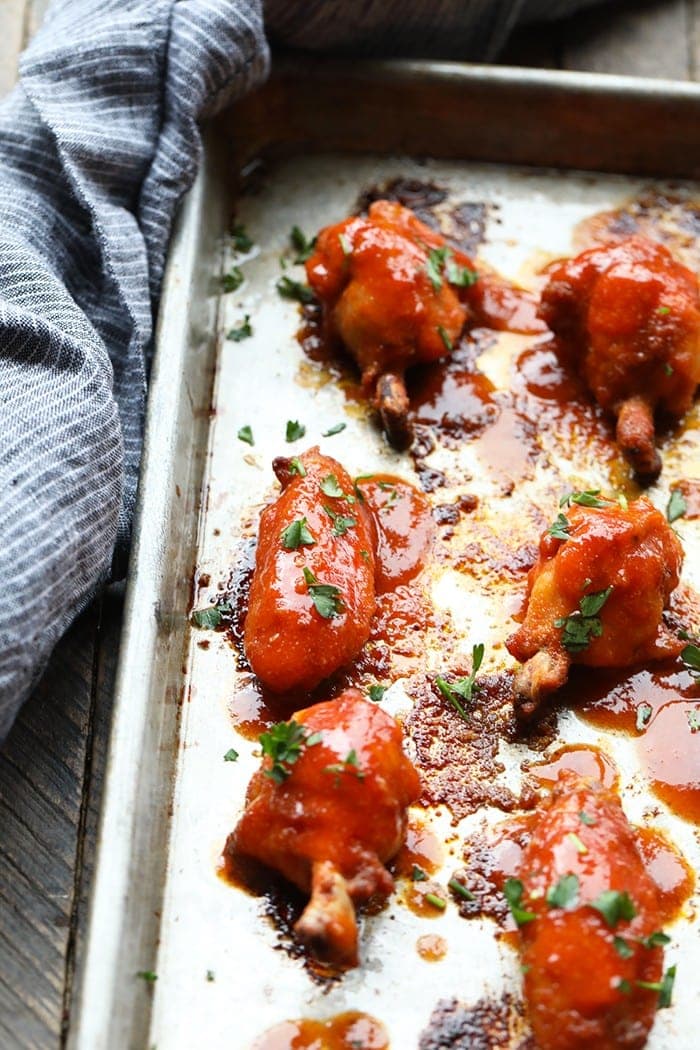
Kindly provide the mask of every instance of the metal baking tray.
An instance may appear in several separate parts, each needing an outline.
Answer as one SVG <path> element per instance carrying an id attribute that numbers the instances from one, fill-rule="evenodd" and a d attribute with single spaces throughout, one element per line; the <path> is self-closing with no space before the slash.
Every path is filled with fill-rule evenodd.
<path id="1" fill-rule="evenodd" d="M 436 179 L 459 198 L 497 203 L 502 225 L 489 231 L 482 255 L 498 269 L 515 279 L 533 253 L 567 254 L 578 219 L 616 205 L 654 180 L 700 178 L 700 87 L 668 82 L 433 63 L 350 63 L 284 60 L 266 86 L 206 128 L 203 167 L 182 209 L 170 253 L 159 320 L 139 502 L 87 943 L 70 1020 L 68 1046 L 82 1050 L 187 1050 L 196 1045 L 246 1050 L 260 1033 L 280 1021 L 304 1016 L 325 1018 L 346 1009 L 366 1010 L 386 1024 L 394 1050 L 413 1050 L 438 998 L 474 1001 L 484 994 L 518 993 L 519 979 L 516 954 L 497 942 L 489 920 L 461 921 L 454 911 L 430 925 L 394 900 L 387 911 L 363 920 L 362 967 L 327 989 L 313 983 L 300 963 L 276 948 L 276 932 L 260 917 L 258 903 L 216 877 L 217 857 L 240 812 L 246 783 L 256 763 L 253 744 L 236 736 L 227 710 L 238 676 L 231 647 L 218 634 L 204 651 L 189 627 L 194 569 L 212 578 L 196 599 L 202 605 L 228 575 L 237 546 L 250 530 L 255 511 L 273 492 L 270 460 L 287 447 L 299 452 L 339 419 L 348 424 L 342 438 L 322 439 L 321 446 L 355 473 L 379 468 L 411 478 L 411 461 L 389 450 L 362 410 L 352 410 L 335 383 L 305 365 L 296 338 L 298 311 L 273 291 L 289 229 L 296 222 L 309 233 L 347 214 L 363 187 L 397 175 Z M 674 1009 L 660 1012 L 649 1043 L 651 1050 L 682 1050 L 694 1046 L 697 997 L 698 940 L 690 906 L 674 928 L 669 957 L 681 961 Z M 509 628 L 470 585 L 459 591 L 445 573 L 432 581 L 435 596 L 479 621 L 493 667 L 506 658 L 499 643 Z M 231 262 L 225 234 L 234 210 L 256 241 L 240 292 L 222 297 L 220 276 Z M 662 811 L 659 817 L 695 869 L 700 868 L 697 832 Z M 698 440 L 691 426 L 670 459 L 676 472 L 698 473 Z M 439 931 L 450 947 L 441 963 L 424 963 L 415 952 L 416 936 Z M 571 467 L 571 481 L 607 482 L 594 458 Z M 254 321 L 255 337 L 238 345 L 223 337 L 247 312 Z M 305 443 L 285 446 L 283 422 L 297 417 L 308 423 Z M 598 737 L 566 713 L 559 722 L 561 740 Z M 624 739 L 614 743 L 624 785 L 634 783 L 635 772 Z M 629 816 L 641 820 L 647 800 L 637 790 L 622 791 Z M 494 484 L 472 463 L 472 487 L 487 505 Z M 504 361 L 494 352 L 481 365 L 497 385 L 504 380 Z M 259 193 L 239 197 L 240 176 L 263 171 Z M 525 751 L 516 747 L 503 756 L 505 778 L 515 777 Z M 697 522 L 683 523 L 685 547 L 699 549 Z M 249 423 L 255 432 L 253 449 L 236 440 L 236 430 Z M 392 711 L 407 708 L 400 687 L 384 698 Z M 444 809 L 436 817 L 442 835 L 454 835 Z M 236 764 L 221 761 L 233 745 L 242 755 Z M 158 973 L 155 983 L 136 978 L 137 970 Z M 514 353 L 523 337 L 515 337 L 502 353 Z M 663 481 L 654 498 L 666 497 Z"/>

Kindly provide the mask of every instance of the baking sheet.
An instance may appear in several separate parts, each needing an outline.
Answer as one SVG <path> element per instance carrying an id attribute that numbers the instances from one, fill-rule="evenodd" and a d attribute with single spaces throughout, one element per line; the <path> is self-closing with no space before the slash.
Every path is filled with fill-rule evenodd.
<path id="1" fill-rule="evenodd" d="M 314 984 L 300 961 L 275 948 L 279 939 L 257 900 L 216 878 L 217 856 L 241 813 L 246 784 L 259 761 L 257 745 L 235 733 L 228 713 L 232 697 L 250 676 L 237 671 L 229 643 L 220 634 L 207 634 L 208 648 L 201 648 L 202 632 L 194 632 L 188 659 L 189 698 L 184 710 L 174 809 L 151 1042 L 160 1047 L 186 1050 L 199 1042 L 247 1048 L 264 1029 L 282 1020 L 304 1016 L 326 1018 L 348 1009 L 370 1012 L 387 1026 L 393 1047 L 410 1050 L 438 1000 L 454 996 L 467 1002 L 520 989 L 517 953 L 496 941 L 490 920 L 461 920 L 454 905 L 433 920 L 417 916 L 396 898 L 388 910 L 363 922 L 361 967 L 327 990 Z M 236 213 L 257 246 L 241 264 L 247 283 L 223 303 L 221 332 L 234 328 L 247 313 L 255 330 L 250 340 L 222 342 L 214 397 L 207 490 L 197 565 L 212 582 L 197 595 L 198 607 L 214 600 L 242 542 L 252 533 L 255 513 L 275 491 L 271 462 L 274 456 L 320 443 L 322 451 L 339 459 L 352 475 L 388 471 L 415 480 L 410 457 L 392 452 L 370 419 L 329 377 L 306 362 L 295 336 L 300 323 L 298 306 L 280 299 L 274 287 L 293 224 L 309 233 L 350 213 L 361 190 L 399 175 L 448 187 L 451 203 L 478 201 L 493 205 L 481 257 L 511 279 L 526 277 L 530 259 L 569 253 L 573 227 L 589 214 L 618 205 L 643 186 L 633 179 L 511 170 L 474 164 L 335 155 L 294 158 L 271 166 L 255 196 L 242 198 Z M 472 575 L 435 563 L 427 568 L 434 603 L 462 630 L 465 656 L 476 640 L 486 643 L 485 671 L 514 665 L 501 644 L 514 625 L 504 613 L 504 591 L 486 592 Z M 471 477 L 467 489 L 480 497 L 479 509 L 463 521 L 465 531 L 486 520 L 507 533 L 517 528 L 532 502 L 551 510 L 552 465 L 546 456 L 530 477 L 516 477 L 516 490 L 505 500 L 499 492 L 499 480 L 486 473 L 469 441 L 457 451 L 439 447 L 427 460 L 431 467 Z M 692 1045 L 697 988 L 690 976 L 699 961 L 697 926 L 678 922 L 666 958 L 680 963 L 673 1010 L 660 1012 L 649 1045 L 651 1050 Z M 620 766 L 626 811 L 632 820 L 642 820 L 650 798 L 640 790 L 633 749 L 624 738 L 610 739 L 566 714 L 561 717 L 560 739 L 603 744 Z M 508 380 L 508 364 L 537 337 L 505 335 L 477 363 L 498 387 Z M 572 488 L 610 488 L 606 470 L 591 449 L 591 458 L 562 468 Z M 653 498 L 665 507 L 667 477 L 698 475 L 698 441 L 694 434 L 674 459 Z M 698 843 L 691 827 L 663 812 L 653 823 L 667 827 L 693 867 L 700 867 Z M 537 756 L 522 745 L 501 744 L 505 784 L 517 785 L 522 758 Z M 425 963 L 416 952 L 416 940 L 429 932 L 447 939 L 448 953 L 440 962 Z M 459 842 L 486 814 L 478 813 L 459 824 L 454 850 L 436 879 L 445 884 L 460 862 Z M 399 680 L 381 704 L 401 715 L 410 705 Z M 290 446 L 283 440 L 286 419 L 301 420 L 307 427 L 305 439 Z M 427 672 L 442 672 L 444 654 L 429 643 L 425 656 Z M 687 546 L 699 540 L 697 523 L 678 524 Z M 437 813 L 441 838 L 454 835 L 447 812 Z M 242 426 L 251 425 L 255 443 L 252 449 L 235 437 Z M 321 434 L 340 421 L 348 424 L 341 435 L 323 439 Z M 221 760 L 231 745 L 241 754 L 234 764 Z M 451 500 L 444 488 L 432 497 L 441 503 Z M 501 822 L 505 814 L 490 809 L 488 819 Z"/>
<path id="2" fill-rule="evenodd" d="M 184 217 L 170 266 L 161 324 L 158 397 L 169 385 L 174 406 L 152 405 L 150 455 L 140 516 L 142 530 L 127 624 L 127 655 L 120 682 L 86 970 L 71 1044 L 85 1048 L 154 1046 L 166 1050 L 219 1043 L 246 1050 L 257 1035 L 278 1021 L 304 1016 L 329 1017 L 345 1009 L 364 1009 L 387 1025 L 394 1050 L 411 1050 L 438 999 L 456 997 L 466 1002 L 520 988 L 516 953 L 496 941 L 492 922 L 459 919 L 453 906 L 434 920 L 421 919 L 395 899 L 389 910 L 364 920 L 361 945 L 363 966 L 326 991 L 313 984 L 302 966 L 277 949 L 276 931 L 260 916 L 259 902 L 218 879 L 215 866 L 227 835 L 237 821 L 250 772 L 257 766 L 253 745 L 235 734 L 227 708 L 238 681 L 231 648 L 220 636 L 210 634 L 206 651 L 184 632 L 192 568 L 211 575 L 212 586 L 196 596 L 202 606 L 227 576 L 239 541 L 251 531 L 256 510 L 274 493 L 271 459 L 318 442 L 353 474 L 384 470 L 412 478 L 411 461 L 390 451 L 362 411 L 305 361 L 296 340 L 298 309 L 278 297 L 273 287 L 292 224 L 309 233 L 349 213 L 361 188 L 391 176 L 414 176 L 447 185 L 455 198 L 497 202 L 501 222 L 490 226 L 481 256 L 506 275 L 527 280 L 533 255 L 569 253 L 573 225 L 588 214 L 616 205 L 649 182 L 647 178 L 561 174 L 449 161 L 416 161 L 405 156 L 304 155 L 272 164 L 259 195 L 241 199 L 236 211 L 257 245 L 243 266 L 247 281 L 237 293 L 219 299 L 216 290 L 221 258 L 224 217 L 235 202 L 233 170 L 223 181 L 211 140 L 206 167 Z M 431 587 L 436 606 L 454 609 L 464 625 L 464 652 L 477 640 L 487 643 L 487 667 L 501 667 L 507 659 L 500 642 L 513 626 L 504 620 L 498 594 L 487 598 L 464 576 L 442 566 L 432 570 Z M 674 924 L 667 960 L 680 962 L 674 1009 L 660 1012 L 649 1044 L 652 1050 L 692 1047 L 697 992 L 691 979 L 699 955 L 690 902 L 685 921 Z M 633 749 L 622 737 L 614 745 L 628 816 L 641 822 L 650 800 L 640 790 Z M 534 337 L 506 336 L 478 363 L 498 387 L 506 382 L 509 361 Z M 700 860 L 697 832 L 655 805 L 655 825 L 665 827 L 696 871 Z M 673 460 L 673 475 L 697 475 L 696 410 Z M 484 515 L 503 513 L 494 482 L 464 453 Z M 560 464 L 572 487 L 608 486 L 595 456 L 571 470 Z M 514 528 L 545 479 L 536 475 L 517 486 L 508 509 Z M 449 942 L 445 959 L 428 965 L 415 952 L 416 938 L 437 932 Z M 464 72 L 466 86 L 478 85 L 486 105 L 503 91 L 507 77 Z M 459 841 L 483 816 L 497 824 L 504 814 L 493 810 L 466 819 L 445 865 L 445 880 L 460 864 Z M 560 719 L 559 739 L 598 741 L 598 734 L 568 713 Z M 525 748 L 503 746 L 504 780 L 517 783 Z M 308 426 L 305 441 L 291 447 L 284 442 L 285 421 L 299 418 Z M 255 336 L 238 344 L 222 338 L 249 313 Z M 383 705 L 399 715 L 408 705 L 399 682 L 385 696 Z M 567 79 L 568 89 L 596 96 L 591 78 Z M 699 540 L 697 523 L 679 523 L 688 550 Z M 204 498 L 195 542 L 197 478 L 204 470 Z M 255 447 L 238 442 L 237 430 L 248 423 L 254 429 Z M 341 420 L 348 424 L 341 436 L 323 440 L 320 433 Z M 206 433 L 212 361 L 216 368 L 211 425 Z M 135 977 L 136 970 L 154 970 L 159 978 L 150 986 Z M 434 815 L 441 833 L 452 835 L 448 813 Z M 208 459 L 185 470 L 187 452 L 202 458 L 208 439 Z M 427 671 L 442 670 L 439 654 L 427 652 Z M 162 530 L 155 545 L 142 531 L 145 522 Z M 678 112 L 699 98 L 680 90 Z M 403 66 L 402 78 L 414 83 L 420 68 Z M 231 745 L 242 755 L 236 764 L 222 761 Z M 202 352 L 198 371 L 187 356 L 195 345 Z M 450 66 L 450 86 L 459 89 L 459 70 Z M 448 453 L 438 449 L 431 462 L 440 467 Z M 181 371 L 185 390 L 168 380 Z M 665 505 L 664 480 L 654 500 Z M 472 621 L 480 624 L 478 640 L 468 629 Z M 685 579 L 698 570 L 688 558 Z M 510 77 L 511 98 L 519 81 Z"/>

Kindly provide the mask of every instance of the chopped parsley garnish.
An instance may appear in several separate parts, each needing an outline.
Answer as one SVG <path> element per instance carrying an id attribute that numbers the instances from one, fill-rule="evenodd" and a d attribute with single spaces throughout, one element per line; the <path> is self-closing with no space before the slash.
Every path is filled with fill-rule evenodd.
<path id="1" fill-rule="evenodd" d="M 298 225 L 294 225 L 290 232 L 290 241 L 296 252 L 294 263 L 303 263 L 312 255 L 316 244 L 316 236 L 308 240 L 305 235 Z"/>
<path id="2" fill-rule="evenodd" d="M 602 591 L 583 596 L 579 602 L 579 609 L 565 617 L 557 618 L 554 622 L 554 626 L 562 629 L 562 644 L 567 651 L 577 653 L 586 649 L 593 638 L 600 637 L 603 632 L 602 624 L 598 614 L 605 604 L 613 590 L 611 586 Z"/>
<path id="3" fill-rule="evenodd" d="M 579 836 L 573 832 L 567 834 L 567 838 L 574 846 L 576 850 L 580 855 L 584 855 L 589 851 Z"/>
<path id="4" fill-rule="evenodd" d="M 425 901 L 435 908 L 441 911 L 445 911 L 447 902 L 442 898 L 433 893 L 426 893 L 424 897 Z"/>
<path id="5" fill-rule="evenodd" d="M 357 520 L 351 516 L 346 516 L 337 513 L 330 507 L 324 504 L 323 509 L 333 521 L 333 531 L 334 535 L 341 536 L 346 534 L 349 528 L 357 526 Z"/>
<path id="6" fill-rule="evenodd" d="M 670 312 L 670 308 L 669 306 L 661 306 L 657 308 L 657 313 L 661 315 L 668 315 Z"/>
<path id="7" fill-rule="evenodd" d="M 239 758 L 239 754 L 234 748 L 230 748 L 224 755 L 223 758 L 225 762 L 234 762 Z"/>
<path id="8" fill-rule="evenodd" d="M 445 246 L 441 248 L 434 248 L 429 250 L 428 257 L 425 265 L 425 269 L 429 279 L 435 291 L 439 291 L 442 286 L 442 271 L 450 251 L 449 247 Z"/>
<path id="9" fill-rule="evenodd" d="M 281 535 L 282 546 L 288 550 L 295 550 L 302 546 L 313 546 L 316 542 L 314 536 L 309 530 L 306 517 L 302 517 L 289 524 L 283 531 Z"/>
<path id="10" fill-rule="evenodd" d="M 309 304 L 313 302 L 315 297 L 313 292 L 309 285 L 292 279 L 285 275 L 278 279 L 276 283 L 276 288 L 281 298 L 296 301 L 302 304 Z"/>
<path id="11" fill-rule="evenodd" d="M 207 982 L 214 982 L 215 980 L 215 974 L 213 970 L 207 970 L 206 973 L 206 978 Z"/>
<path id="12" fill-rule="evenodd" d="M 228 602 L 222 602 L 202 609 L 194 610 L 192 614 L 192 621 L 197 628 L 215 630 L 223 624 L 224 614 L 233 612 L 232 607 Z"/>
<path id="13" fill-rule="evenodd" d="M 303 573 L 306 584 L 316 610 L 323 618 L 330 619 L 341 614 L 344 608 L 341 592 L 335 585 L 319 583 L 315 576 L 308 568 L 304 566 Z"/>
<path id="14" fill-rule="evenodd" d="M 228 273 L 223 275 L 222 280 L 222 288 L 225 293 L 230 293 L 235 291 L 244 283 L 244 276 L 242 271 L 239 266 L 234 266 Z"/>
<path id="15" fill-rule="evenodd" d="M 306 433 L 306 426 L 295 420 L 287 420 L 285 435 L 286 442 L 291 443 L 303 438 Z"/>
<path id="16" fill-rule="evenodd" d="M 659 994 L 657 1008 L 661 1009 L 670 1007 L 672 1002 L 672 996 L 676 973 L 676 966 L 674 965 L 667 969 L 661 982 L 649 982 L 638 980 L 635 982 L 638 987 L 658 992 Z"/>
<path id="17" fill-rule="evenodd" d="M 560 498 L 559 505 L 561 508 L 575 504 L 586 507 L 601 508 L 609 505 L 612 501 L 604 498 L 600 500 L 600 489 L 569 492 Z"/>
<path id="18" fill-rule="evenodd" d="M 289 471 L 291 474 L 295 474 L 301 477 L 306 477 L 307 472 L 300 458 L 298 457 L 292 457 L 289 463 Z"/>
<path id="19" fill-rule="evenodd" d="M 253 436 L 251 425 L 246 425 L 238 430 L 237 435 L 239 440 L 253 446 L 255 442 Z"/>
<path id="20" fill-rule="evenodd" d="M 664 362 L 663 368 L 666 376 L 671 376 L 674 374 L 674 370 L 672 366 L 668 362 Z"/>
<path id="21" fill-rule="evenodd" d="M 513 917 L 517 925 L 521 926 L 535 919 L 536 915 L 532 912 L 525 910 L 522 906 L 522 898 L 524 889 L 523 884 L 520 880 L 512 877 L 506 880 L 503 891 Z"/>
<path id="22" fill-rule="evenodd" d="M 647 703 L 642 702 L 636 707 L 636 728 L 637 732 L 642 732 L 648 723 L 653 713 L 653 708 Z"/>
<path id="23" fill-rule="evenodd" d="M 332 426 L 326 431 L 322 433 L 322 437 L 328 437 L 336 435 L 342 432 L 346 428 L 347 424 L 343 421 Z"/>
<path id="24" fill-rule="evenodd" d="M 453 259 L 448 258 L 445 268 L 445 273 L 448 283 L 452 284 L 458 287 L 471 287 L 478 281 L 478 273 L 466 267 L 458 265 Z"/>
<path id="25" fill-rule="evenodd" d="M 635 906 L 627 891 L 605 890 L 593 900 L 589 902 L 591 907 L 600 912 L 609 927 L 614 928 L 620 920 L 632 920 L 637 913 Z"/>
<path id="26" fill-rule="evenodd" d="M 304 748 L 318 744 L 322 738 L 320 733 L 309 734 L 304 726 L 292 719 L 288 722 L 283 722 L 273 725 L 270 730 L 261 734 L 259 738 L 263 753 L 273 761 L 270 768 L 265 770 L 265 775 L 278 784 L 282 784 L 291 773 L 291 766 L 298 760 Z"/>
<path id="27" fill-rule="evenodd" d="M 662 931 L 655 931 L 647 937 L 641 940 L 642 945 L 647 949 L 651 949 L 655 947 L 663 947 L 670 943 L 671 938 Z"/>
<path id="28" fill-rule="evenodd" d="M 250 316 L 246 314 L 242 323 L 236 328 L 230 330 L 227 334 L 226 338 L 235 342 L 239 342 L 253 335 L 253 330 L 250 321 Z"/>
<path id="29" fill-rule="evenodd" d="M 368 692 L 369 699 L 372 701 L 377 702 L 381 701 L 388 687 L 376 684 L 369 687 Z"/>
<path id="30" fill-rule="evenodd" d="M 689 644 L 682 649 L 680 656 L 682 661 L 691 674 L 696 675 L 700 675 L 700 646 L 693 644 Z"/>
<path id="31" fill-rule="evenodd" d="M 475 895 L 457 879 L 453 877 L 448 881 L 448 887 L 459 897 L 470 902 L 476 900 Z"/>
<path id="32" fill-rule="evenodd" d="M 136 976 L 149 983 L 153 983 L 158 980 L 156 972 L 151 971 L 143 970 L 145 971 L 137 971 Z"/>
<path id="33" fill-rule="evenodd" d="M 666 514 L 668 522 L 672 523 L 685 515 L 687 508 L 687 504 L 680 489 L 671 489 L 670 496 L 667 506 Z"/>
<path id="34" fill-rule="evenodd" d="M 621 978 L 618 982 L 616 986 L 617 989 L 621 994 L 628 995 L 632 992 L 632 987 L 630 983 L 627 979 Z"/>
<path id="35" fill-rule="evenodd" d="M 335 474 L 330 474 L 320 482 L 321 491 L 327 496 L 333 498 L 341 498 L 345 495 L 339 484 Z"/>
<path id="36" fill-rule="evenodd" d="M 339 236 L 339 240 L 342 251 L 345 256 L 349 256 L 352 252 L 352 246 L 346 234 L 341 233 Z"/>
<path id="37" fill-rule="evenodd" d="M 364 780 L 365 774 L 360 770 L 356 750 L 352 749 L 345 758 L 342 763 L 336 763 L 328 765 L 323 768 L 324 773 L 334 774 L 336 778 L 336 787 L 338 784 L 340 775 L 345 773 L 352 772 L 356 776 L 358 780 Z"/>
<path id="38" fill-rule="evenodd" d="M 560 512 L 554 522 L 547 528 L 547 533 L 554 538 L 564 541 L 569 540 L 569 535 L 570 523 L 564 514 Z"/>
<path id="39" fill-rule="evenodd" d="M 577 903 L 579 888 L 579 879 L 577 875 L 573 874 L 569 874 L 561 877 L 554 886 L 549 887 L 545 897 L 547 904 L 551 907 L 557 907 L 567 910 L 573 907 Z"/>
<path id="40" fill-rule="evenodd" d="M 412 868 L 411 877 L 414 882 L 421 881 L 426 881 L 428 877 L 427 873 L 419 866 L 414 864 Z"/>
<path id="41" fill-rule="evenodd" d="M 691 734 L 700 731 L 700 708 L 697 707 L 686 710 L 686 715 Z"/>
<path id="42" fill-rule="evenodd" d="M 613 946 L 618 955 L 623 959 L 627 959 L 632 957 L 634 953 L 634 950 L 630 944 L 623 938 L 617 935 L 613 939 Z"/>
<path id="43" fill-rule="evenodd" d="M 251 250 L 254 245 L 253 241 L 247 233 L 243 224 L 236 224 L 232 227 L 231 234 L 233 248 L 238 252 L 245 253 Z"/>
<path id="44" fill-rule="evenodd" d="M 469 721 L 469 716 L 460 701 L 472 702 L 474 691 L 479 688 L 475 680 L 482 663 L 484 654 L 484 644 L 480 643 L 472 647 L 472 670 L 470 675 L 451 683 L 441 676 L 436 676 L 435 683 L 442 694 L 452 705 L 464 720 Z"/>
<path id="45" fill-rule="evenodd" d="M 453 344 L 444 326 L 440 325 L 437 327 L 437 331 L 447 351 L 450 352 L 453 350 Z"/>
<path id="46" fill-rule="evenodd" d="M 584 825 L 589 826 L 595 826 L 597 822 L 596 819 L 582 810 L 578 815 L 580 820 Z"/>

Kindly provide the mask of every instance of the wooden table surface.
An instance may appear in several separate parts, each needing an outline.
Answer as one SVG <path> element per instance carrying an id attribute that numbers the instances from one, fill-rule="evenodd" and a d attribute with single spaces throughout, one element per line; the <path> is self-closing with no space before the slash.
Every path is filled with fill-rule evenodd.
<path id="1" fill-rule="evenodd" d="M 0 1048 L 42 1050 L 64 1045 L 70 1026 L 73 989 L 80 975 L 88 898 L 91 880 L 123 604 L 123 587 L 111 587 L 81 616 L 57 648 L 42 681 L 23 710 L 0 756 Z M 519 30 L 501 59 L 509 64 L 697 80 L 700 60 L 700 0 L 638 0 L 634 2 L 610 2 L 558 24 Z M 18 54 L 40 23 L 49 0 L 0 0 L 0 96 L 11 88 L 16 76 Z"/>

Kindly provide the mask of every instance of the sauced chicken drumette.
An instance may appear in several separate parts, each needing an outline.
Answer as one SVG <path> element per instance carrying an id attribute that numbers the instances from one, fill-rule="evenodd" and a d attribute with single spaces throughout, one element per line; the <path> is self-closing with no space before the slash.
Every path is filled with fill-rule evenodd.
<path id="1" fill-rule="evenodd" d="M 408 401 L 403 378 L 405 369 L 414 364 L 434 361 L 447 355 L 459 337 L 467 318 L 467 310 L 457 290 L 469 287 L 476 278 L 470 258 L 446 246 L 444 238 L 420 221 L 410 210 L 395 202 L 380 200 L 371 205 L 367 216 L 352 217 L 319 232 L 315 252 L 306 263 L 308 281 L 323 305 L 326 324 L 331 336 L 339 339 L 358 362 L 365 391 L 374 398 L 390 440 L 397 447 L 406 447 L 411 437 L 406 417 Z"/>
<path id="2" fill-rule="evenodd" d="M 336 700 L 323 702 L 298 712 L 289 723 L 283 723 L 261 738 L 266 756 L 260 770 L 253 776 L 248 789 L 245 812 L 225 847 L 230 852 L 250 856 L 281 872 L 290 881 L 312 896 L 294 930 L 318 958 L 344 968 L 358 964 L 357 927 L 354 904 L 393 891 L 393 879 L 384 866 L 397 852 L 405 839 L 406 807 L 420 795 L 419 775 L 403 752 L 401 730 L 394 719 L 353 689 L 346 689 Z"/>
<path id="3" fill-rule="evenodd" d="M 644 497 L 624 505 L 589 492 L 571 494 L 571 503 L 540 539 L 539 557 L 529 574 L 526 612 L 520 628 L 505 642 L 510 653 L 524 664 L 515 678 L 516 702 L 520 715 L 530 716 L 544 696 L 565 684 L 571 662 L 594 667 L 624 667 L 677 655 L 684 645 L 663 626 L 662 613 L 678 581 L 684 554 L 679 539 L 662 514 Z"/>
<path id="4" fill-rule="evenodd" d="M 637 1050 L 645 1045 L 661 998 L 664 935 L 661 929 L 663 919 L 656 887 L 643 864 L 633 833 L 614 792 L 568 771 L 564 773 L 538 813 L 529 844 L 523 854 L 518 883 L 507 888 L 520 910 L 513 911 L 518 922 L 525 997 L 538 1050 Z"/>
<path id="5" fill-rule="evenodd" d="M 591 249 L 553 268 L 541 299 L 540 316 L 559 338 L 559 350 L 563 358 L 580 371 L 599 404 L 616 416 L 616 441 L 640 477 L 653 478 L 661 471 L 661 460 L 655 445 L 654 413 L 658 410 L 673 418 L 680 418 L 688 411 L 700 379 L 700 297 L 697 277 L 673 258 L 664 246 L 636 236 L 619 244 Z"/>

